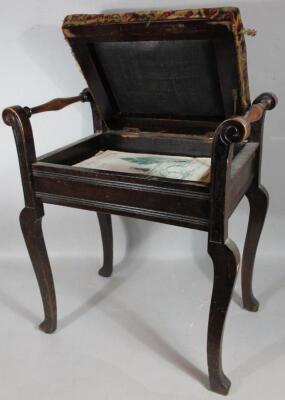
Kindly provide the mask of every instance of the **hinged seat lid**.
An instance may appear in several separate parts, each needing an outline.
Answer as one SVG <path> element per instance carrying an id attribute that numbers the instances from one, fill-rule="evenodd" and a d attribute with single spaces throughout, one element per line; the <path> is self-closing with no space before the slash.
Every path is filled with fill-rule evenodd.
<path id="1" fill-rule="evenodd" d="M 186 131 L 191 126 L 215 126 L 222 120 L 232 115 L 240 114 L 246 111 L 250 104 L 244 34 L 244 30 L 238 8 L 226 7 L 194 10 L 135 12 L 120 14 L 72 15 L 66 17 L 63 24 L 63 31 L 81 68 L 98 108 L 99 115 L 109 129 L 121 129 L 127 127 L 140 130 L 174 132 L 181 130 Z"/>

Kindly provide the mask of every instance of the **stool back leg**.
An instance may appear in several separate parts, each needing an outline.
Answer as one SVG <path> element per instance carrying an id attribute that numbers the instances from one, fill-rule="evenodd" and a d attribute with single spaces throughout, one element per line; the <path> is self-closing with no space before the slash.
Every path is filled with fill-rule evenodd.
<path id="1" fill-rule="evenodd" d="M 111 277 L 113 270 L 113 239 L 112 226 L 111 215 L 99 212 L 97 214 L 99 222 L 101 232 L 103 248 L 103 265 L 98 272 L 100 276 L 107 277 Z"/>
<path id="2" fill-rule="evenodd" d="M 250 208 L 249 220 L 242 258 L 242 269 L 241 273 L 242 283 L 242 295 L 244 308 L 250 311 L 257 311 L 259 307 L 259 303 L 253 294 L 252 285 L 253 272 L 255 257 L 260 237 L 263 227 L 268 208 L 269 198 L 268 192 L 266 190 L 262 185 L 253 184 L 246 194 L 249 202 Z"/>
<path id="3" fill-rule="evenodd" d="M 56 298 L 52 274 L 46 248 L 42 230 L 42 218 L 44 214 L 42 207 L 40 209 L 25 207 L 20 214 L 20 221 L 21 227 L 25 241 L 37 279 L 41 295 L 45 314 L 44 321 L 40 324 L 39 328 L 46 333 L 51 333 L 55 331 L 57 326 L 57 315 Z"/>
<path id="4" fill-rule="evenodd" d="M 231 383 L 224 373 L 222 366 L 222 344 L 224 325 L 234 286 L 239 266 L 239 252 L 234 242 L 228 239 L 223 243 L 208 242 L 208 252 L 212 259 L 214 268 L 214 280 L 212 296 L 209 315 L 207 351 L 209 377 L 210 385 L 210 389 L 216 392 L 224 395 L 228 393 Z"/>

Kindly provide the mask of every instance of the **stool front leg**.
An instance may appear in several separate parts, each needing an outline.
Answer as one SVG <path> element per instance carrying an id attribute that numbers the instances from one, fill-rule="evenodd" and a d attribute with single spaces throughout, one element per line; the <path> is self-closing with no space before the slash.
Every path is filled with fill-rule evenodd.
<path id="1" fill-rule="evenodd" d="M 224 373 L 222 365 L 222 344 L 224 325 L 234 286 L 239 266 L 240 259 L 238 250 L 234 242 L 228 239 L 223 243 L 208 242 L 208 252 L 213 261 L 214 271 L 214 280 L 212 296 L 209 315 L 208 332 L 207 349 L 208 369 L 209 373 L 210 389 L 220 394 L 226 395 L 228 393 L 231 383 Z"/>
<path id="2" fill-rule="evenodd" d="M 36 198 L 34 189 L 32 175 L 33 177 L 32 164 L 37 160 L 36 156 L 32 129 L 29 118 L 25 109 L 19 106 L 15 106 L 4 109 L 3 113 L 3 119 L 6 124 L 12 127 L 16 143 L 19 160 L 25 203 L 25 207 L 20 214 L 20 222 L 22 231 L 31 260 L 38 282 L 42 298 L 45 316 L 44 320 L 39 326 L 41 330 L 47 333 L 51 333 L 55 330 L 57 325 L 56 306 L 56 300 L 52 274 L 47 253 L 42 230 L 41 223 L 44 213 L 42 203 Z"/>
<path id="3" fill-rule="evenodd" d="M 97 214 L 101 232 L 103 248 L 103 265 L 98 272 L 100 276 L 107 277 L 111 277 L 113 270 L 113 239 L 112 226 L 111 215 L 99 212 Z"/>
<path id="4" fill-rule="evenodd" d="M 45 317 L 43 322 L 39 326 L 40 329 L 46 333 L 51 333 L 55 331 L 57 326 L 57 315 L 56 298 L 52 274 L 46 248 L 42 230 L 42 221 L 43 211 L 40 209 L 25 207 L 20 214 L 20 221 L 21 227 L 25 241 L 37 279 L 43 303 Z"/>
<path id="5" fill-rule="evenodd" d="M 261 185 L 253 184 L 246 194 L 249 202 L 250 208 L 249 220 L 243 253 L 241 277 L 242 279 L 242 295 L 244 308 L 250 311 L 257 311 L 259 307 L 259 303 L 253 294 L 252 287 L 253 270 L 256 252 L 267 212 L 269 200 L 269 195 L 265 188 Z"/>

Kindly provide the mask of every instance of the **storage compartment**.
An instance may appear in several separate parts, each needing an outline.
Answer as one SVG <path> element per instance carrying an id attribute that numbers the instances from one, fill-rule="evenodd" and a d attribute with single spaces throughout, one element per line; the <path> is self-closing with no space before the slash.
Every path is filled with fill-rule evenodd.
<path id="1" fill-rule="evenodd" d="M 210 180 L 210 172 L 213 131 L 206 131 L 202 134 L 197 135 L 144 132 L 116 131 L 111 131 L 96 135 L 93 135 L 38 158 L 38 161 L 48 163 L 72 166 L 76 168 L 100 170 L 139 176 L 146 178 L 155 177 L 188 181 L 199 182 L 203 184 L 208 184 Z M 236 156 L 245 144 L 236 144 L 234 148 L 234 156 Z M 120 158 L 124 158 L 123 162 L 115 163 L 110 155 Z M 102 154 L 108 155 L 108 162 L 103 162 Z"/>
<path id="2" fill-rule="evenodd" d="M 77 168 L 105 170 L 116 172 L 142 175 L 146 177 L 156 176 L 157 177 L 193 181 L 209 182 L 211 147 L 212 141 L 210 133 L 204 134 L 204 138 L 180 134 L 170 134 L 147 132 L 114 131 L 91 136 L 65 147 L 43 156 L 38 159 L 38 161 L 55 164 L 73 166 Z"/>

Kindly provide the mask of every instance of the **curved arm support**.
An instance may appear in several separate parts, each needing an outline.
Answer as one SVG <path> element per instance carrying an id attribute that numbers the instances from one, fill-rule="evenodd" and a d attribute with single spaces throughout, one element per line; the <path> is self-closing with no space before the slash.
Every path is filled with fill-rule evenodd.
<path id="1" fill-rule="evenodd" d="M 228 193 L 228 185 L 233 154 L 233 144 L 236 139 L 236 133 L 240 134 L 239 129 L 237 132 L 231 120 L 227 120 L 218 126 L 215 134 L 212 148 L 211 167 L 211 187 L 210 185 L 211 195 L 210 214 L 209 241 L 223 243 L 228 236 L 227 223 L 227 206 L 226 201 Z"/>
<path id="2" fill-rule="evenodd" d="M 246 141 L 249 137 L 251 133 L 251 126 L 253 123 L 261 120 L 267 110 L 272 110 L 277 105 L 278 101 L 277 96 L 271 93 L 263 93 L 255 99 L 252 105 L 249 109 L 243 116 L 239 116 L 231 118 L 223 122 L 230 122 L 226 129 L 225 135 L 230 142 L 235 142 Z"/>
<path id="3" fill-rule="evenodd" d="M 16 144 L 20 167 L 21 176 L 26 207 L 35 207 L 37 203 L 32 188 L 31 175 L 32 177 L 32 171 L 31 167 L 32 163 L 36 161 L 36 156 L 32 128 L 28 117 L 24 109 L 19 106 L 15 106 L 4 109 L 2 116 L 4 121 L 7 125 L 12 127 Z"/>
<path id="4" fill-rule="evenodd" d="M 84 89 L 79 96 L 71 97 L 72 98 L 55 99 L 36 107 L 31 108 L 27 107 L 14 106 L 4 109 L 2 116 L 5 124 L 12 127 L 15 139 L 18 155 L 24 194 L 26 207 L 35 207 L 37 203 L 32 187 L 32 182 L 31 178 L 32 174 L 32 165 L 36 160 L 36 155 L 32 127 L 29 119 L 31 115 L 42 112 L 59 110 L 69 105 L 79 101 L 84 102 L 93 102 L 88 89 Z"/>
<path id="5" fill-rule="evenodd" d="M 214 138 L 212 150 L 211 167 L 211 214 L 210 219 L 211 223 L 210 232 L 210 237 L 212 241 L 222 242 L 227 238 L 228 234 L 227 229 L 228 221 L 228 201 L 229 181 L 231 170 L 231 166 L 233 155 L 233 147 L 234 143 L 242 142 L 248 139 L 251 131 L 251 125 L 255 122 L 260 121 L 264 118 L 265 111 L 273 109 L 277 104 L 277 97 L 270 93 L 264 93 L 257 97 L 253 104 L 244 116 L 231 118 L 224 121 L 217 128 Z"/>

